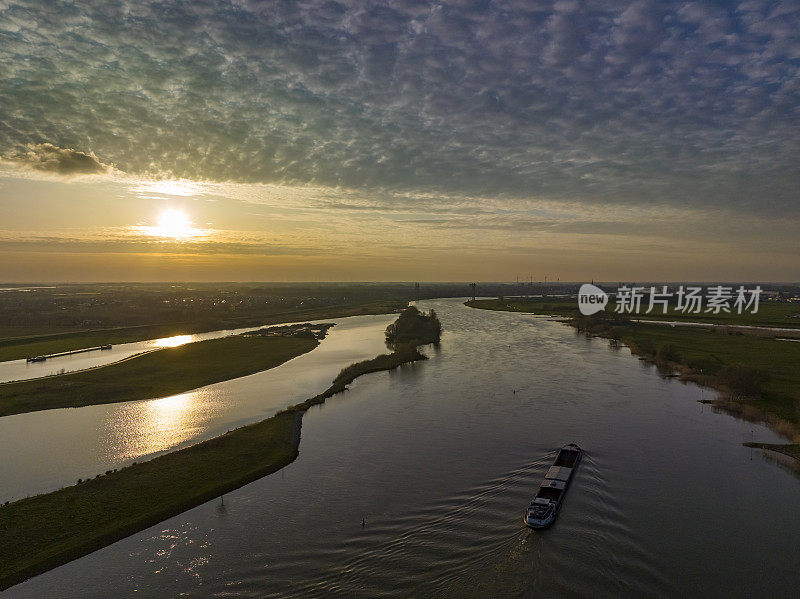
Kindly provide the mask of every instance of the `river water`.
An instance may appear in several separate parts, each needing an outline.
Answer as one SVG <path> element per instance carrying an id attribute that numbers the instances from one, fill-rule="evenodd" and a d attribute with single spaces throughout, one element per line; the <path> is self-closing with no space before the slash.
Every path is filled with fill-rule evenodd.
<path id="1" fill-rule="evenodd" d="M 700 403 L 701 389 L 659 376 L 656 370 L 601 339 L 586 339 L 560 323 L 525 315 L 468 309 L 457 300 L 421 301 L 422 308 L 435 307 L 447 329 L 439 349 L 428 348 L 431 360 L 359 378 L 348 391 L 309 411 L 304 418 L 299 458 L 281 471 L 210 502 L 9 590 L 8 597 L 409 597 L 795 597 L 800 583 L 800 478 L 741 445 L 744 440 L 778 441 L 768 429 L 719 414 Z M 578 442 L 586 451 L 557 522 L 547 531 L 529 531 L 522 523 L 522 513 L 555 455 L 554 449 L 568 442 Z"/>
<path id="2" fill-rule="evenodd" d="M 231 429 L 269 417 L 281 409 L 304 400 L 326 389 L 341 369 L 356 361 L 367 359 L 386 351 L 383 332 L 395 315 L 376 315 L 318 321 L 337 323 L 318 347 L 275 368 L 248 376 L 218 383 L 178 395 L 157 399 L 34 412 L 0 418 L 0 502 L 52 490 L 75 483 L 78 478 L 85 478 L 219 435 Z M 198 339 L 211 338 L 216 333 L 208 333 Z M 230 331 L 216 331 L 218 337 Z"/>
<path id="3" fill-rule="evenodd" d="M 98 350 L 51 358 L 41 362 L 29 362 L 25 359 L 0 362 L 0 383 L 5 382 L 27 380 L 98 367 L 126 359 L 141 353 L 169 347 L 176 347 L 188 343 L 239 334 L 247 331 L 256 330 L 261 327 L 244 328 L 214 331 L 203 333 L 182 335 L 114 345 L 109 350 Z"/>

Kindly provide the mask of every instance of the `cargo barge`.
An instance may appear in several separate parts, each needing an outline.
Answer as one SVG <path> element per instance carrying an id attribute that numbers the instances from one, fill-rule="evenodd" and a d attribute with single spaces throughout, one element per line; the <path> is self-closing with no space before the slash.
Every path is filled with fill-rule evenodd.
<path id="1" fill-rule="evenodd" d="M 548 471 L 536 495 L 526 510 L 523 517 L 524 522 L 528 527 L 538 529 L 548 527 L 555 521 L 565 495 L 582 455 L 582 449 L 577 445 L 573 443 L 563 446 L 560 450 L 553 464 Z"/>

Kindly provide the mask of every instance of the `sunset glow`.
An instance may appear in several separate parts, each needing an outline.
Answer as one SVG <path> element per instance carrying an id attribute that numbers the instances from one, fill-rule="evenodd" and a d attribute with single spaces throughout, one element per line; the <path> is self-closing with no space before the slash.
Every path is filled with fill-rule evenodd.
<path id="1" fill-rule="evenodd" d="M 137 229 L 144 234 L 154 237 L 157 237 L 179 241 L 185 240 L 203 235 L 204 230 L 193 227 L 190 219 L 183 211 L 176 209 L 169 209 L 159 214 L 156 226 L 141 226 Z"/>
<path id="2" fill-rule="evenodd" d="M 57 4 L 11 0 L 4 10 L 10 22 L 0 52 L 10 86 L 0 105 L 0 159 L 0 248 L 8 252 L 0 279 L 19 281 L 101 281 L 135 274 L 143 280 L 517 280 L 794 280 L 796 276 L 798 205 L 797 34 L 800 11 L 789 3 L 778 8 L 762 0 L 733 4 L 672 2 L 596 3 L 339 3 L 129 3 L 118 13 L 101 3 Z"/>

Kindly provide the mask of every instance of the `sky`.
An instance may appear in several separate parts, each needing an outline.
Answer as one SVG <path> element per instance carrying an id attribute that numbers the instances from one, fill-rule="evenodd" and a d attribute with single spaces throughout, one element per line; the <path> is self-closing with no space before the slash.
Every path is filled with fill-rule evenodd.
<path id="1" fill-rule="evenodd" d="M 210 1 L 84 0 L 77 2 L 0 0 L 0 280 L 8 282 L 63 281 L 405 281 L 620 280 L 799 281 L 800 256 L 800 5 L 796 2 L 540 1 Z"/>

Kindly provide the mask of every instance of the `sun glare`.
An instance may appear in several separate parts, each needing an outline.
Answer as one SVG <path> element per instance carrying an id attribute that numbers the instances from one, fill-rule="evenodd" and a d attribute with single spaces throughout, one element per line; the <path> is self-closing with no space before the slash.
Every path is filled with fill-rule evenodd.
<path id="1" fill-rule="evenodd" d="M 165 348 L 177 347 L 183 345 L 192 341 L 193 339 L 193 335 L 179 335 L 166 338 L 157 339 L 153 343 L 154 347 Z"/>
<path id="2" fill-rule="evenodd" d="M 151 236 L 179 240 L 184 240 L 202 235 L 205 231 L 192 226 L 192 222 L 187 214 L 181 210 L 175 209 L 168 209 L 159 214 L 156 226 L 144 226 L 136 227 L 143 233 Z"/>
<path id="3" fill-rule="evenodd" d="M 193 231 L 190 220 L 184 212 L 177 210 L 165 210 L 159 217 L 155 232 L 161 236 L 181 238 L 191 236 Z"/>

